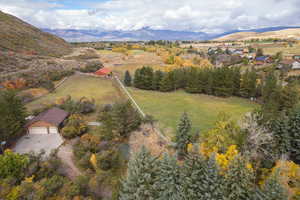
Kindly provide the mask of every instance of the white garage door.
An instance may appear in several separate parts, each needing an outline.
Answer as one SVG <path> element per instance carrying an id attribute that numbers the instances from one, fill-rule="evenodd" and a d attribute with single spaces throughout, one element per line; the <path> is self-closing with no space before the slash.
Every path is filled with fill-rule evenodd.
<path id="1" fill-rule="evenodd" d="M 47 127 L 31 127 L 29 130 L 29 134 L 48 134 L 48 132 Z"/>
<path id="2" fill-rule="evenodd" d="M 50 133 L 54 133 L 54 134 L 58 133 L 58 131 L 56 127 L 50 127 L 49 130 Z"/>

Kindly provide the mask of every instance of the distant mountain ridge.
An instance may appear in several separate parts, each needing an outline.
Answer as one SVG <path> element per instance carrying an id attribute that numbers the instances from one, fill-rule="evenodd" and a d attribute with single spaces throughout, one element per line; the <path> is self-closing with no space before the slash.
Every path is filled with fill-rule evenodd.
<path id="1" fill-rule="evenodd" d="M 211 34 L 203 32 L 182 31 L 164 30 L 155 30 L 148 27 L 143 28 L 138 30 L 126 31 L 108 31 L 98 30 L 68 29 L 41 29 L 44 31 L 58 36 L 70 42 L 84 42 L 107 41 L 137 41 L 160 40 L 211 40 L 229 35 L 231 34 L 247 32 L 263 33 L 273 31 L 279 31 L 283 30 L 296 28 L 300 28 L 298 27 L 278 26 L 280 27 L 271 27 L 255 29 L 245 30 L 234 30 L 227 32 L 219 34 Z"/>

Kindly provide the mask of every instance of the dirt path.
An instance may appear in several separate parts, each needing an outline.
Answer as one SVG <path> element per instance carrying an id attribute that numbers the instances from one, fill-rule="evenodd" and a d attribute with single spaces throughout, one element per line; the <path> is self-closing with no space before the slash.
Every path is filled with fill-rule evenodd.
<path id="1" fill-rule="evenodd" d="M 82 174 L 78 168 L 75 165 L 73 161 L 73 156 L 72 145 L 69 143 L 67 143 L 63 145 L 59 148 L 59 150 L 57 154 L 58 156 L 61 160 L 64 166 L 64 168 L 63 170 L 67 177 L 68 177 L 72 180 L 74 180 L 77 176 L 82 175 Z"/>

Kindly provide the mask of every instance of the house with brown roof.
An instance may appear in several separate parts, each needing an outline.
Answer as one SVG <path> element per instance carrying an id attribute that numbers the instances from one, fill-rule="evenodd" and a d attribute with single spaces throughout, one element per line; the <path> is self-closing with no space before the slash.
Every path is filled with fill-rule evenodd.
<path id="1" fill-rule="evenodd" d="M 56 107 L 54 107 L 41 113 L 28 122 L 26 126 L 28 135 L 29 134 L 55 134 L 59 133 L 59 129 L 64 120 L 68 117 L 69 113 L 63 110 Z"/>

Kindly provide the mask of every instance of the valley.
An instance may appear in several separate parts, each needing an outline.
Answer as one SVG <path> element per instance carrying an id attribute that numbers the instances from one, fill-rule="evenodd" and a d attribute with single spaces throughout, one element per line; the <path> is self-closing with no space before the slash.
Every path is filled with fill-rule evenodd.
<path id="1" fill-rule="evenodd" d="M 201 199 L 214 200 L 266 199 L 275 200 L 298 200 L 300 192 L 300 56 L 299 27 L 273 27 L 241 31 L 237 30 L 219 34 L 199 32 L 152 29 L 148 27 L 129 31 L 116 30 L 110 31 L 71 29 L 39 29 L 13 16 L 0 11 L 0 199 L 15 200 L 52 200 L 56 199 L 73 200 L 197 200 Z"/>

